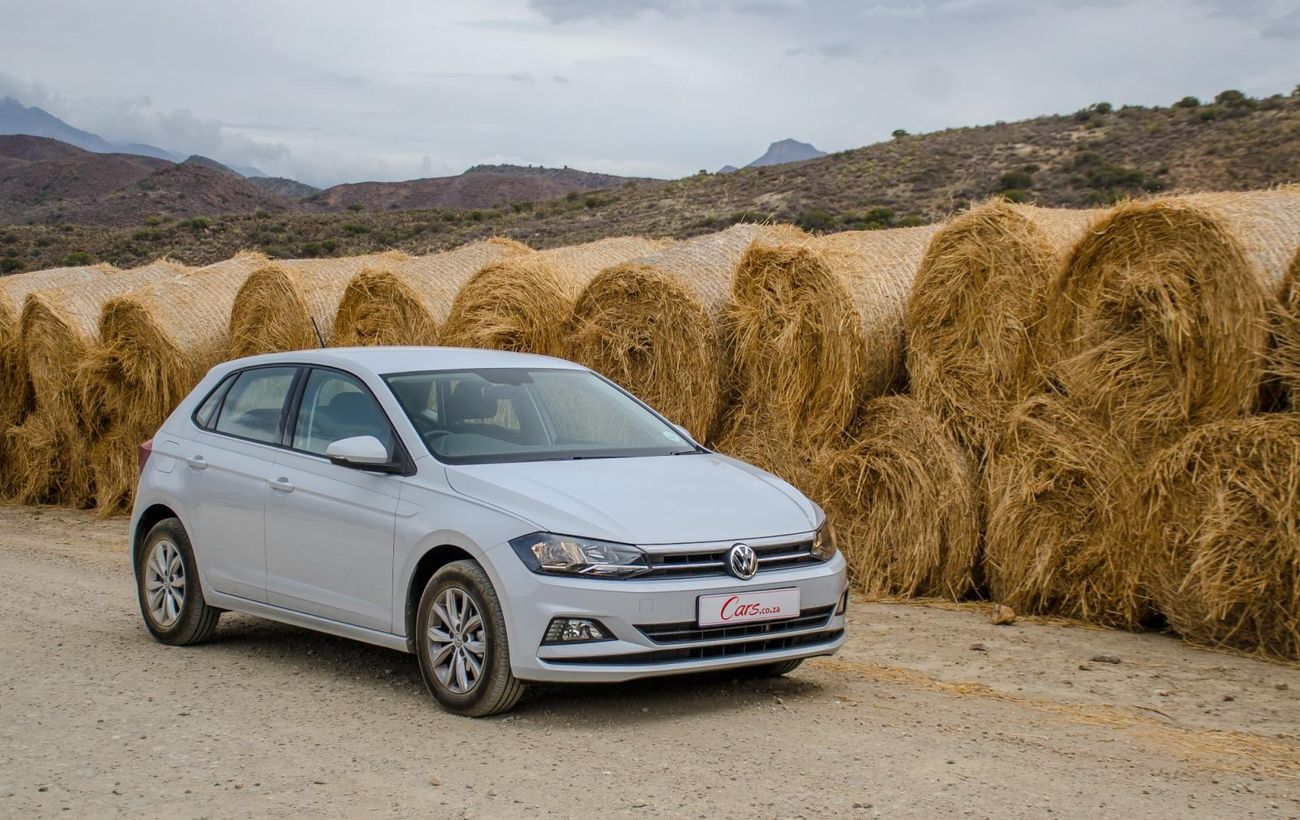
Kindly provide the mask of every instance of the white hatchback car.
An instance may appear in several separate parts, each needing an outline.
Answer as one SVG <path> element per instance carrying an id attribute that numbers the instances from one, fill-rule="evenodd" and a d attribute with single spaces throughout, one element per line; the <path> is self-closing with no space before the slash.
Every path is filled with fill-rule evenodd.
<path id="1" fill-rule="evenodd" d="M 434 348 L 355 348 L 274 354 L 228 362 L 213 369 L 141 449 L 141 473 L 131 527 L 139 603 L 148 630 L 164 644 L 190 644 L 210 637 L 222 610 L 239 611 L 416 654 L 428 687 L 444 707 L 459 714 L 483 716 L 513 707 L 528 681 L 617 681 L 659 675 L 734 668 L 781 675 L 808 657 L 834 653 L 845 641 L 846 574 L 822 510 L 782 480 L 734 459 L 710 452 L 632 396 L 590 370 L 559 359 L 494 351 Z"/>

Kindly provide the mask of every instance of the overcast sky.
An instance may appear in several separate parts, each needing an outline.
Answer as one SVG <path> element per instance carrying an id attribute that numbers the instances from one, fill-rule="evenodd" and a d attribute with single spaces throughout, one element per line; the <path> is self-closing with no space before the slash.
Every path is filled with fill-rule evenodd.
<path id="1" fill-rule="evenodd" d="M 316 184 L 454 174 L 483 161 L 562 166 L 624 174 L 669 177 L 751 161 L 773 140 L 792 136 L 832 152 L 879 141 L 899 127 L 915 132 L 1074 110 L 1094 101 L 1164 105 L 1187 94 L 1208 97 L 1227 87 L 1258 95 L 1289 93 L 1300 81 L 1300 5 L 1294 0 L 695 0 L 349 0 L 193 2 L 189 0 L 0 0 L 0 90 L 114 141 L 143 141 L 183 154 L 200 153 Z"/>

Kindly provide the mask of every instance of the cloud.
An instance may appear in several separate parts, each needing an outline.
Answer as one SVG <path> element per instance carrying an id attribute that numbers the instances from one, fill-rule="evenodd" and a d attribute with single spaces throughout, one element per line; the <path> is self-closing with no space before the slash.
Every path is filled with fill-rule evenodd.
<path id="1" fill-rule="evenodd" d="M 784 52 L 788 56 L 819 56 L 828 60 L 836 60 L 856 57 L 862 54 L 863 48 L 860 43 L 845 41 L 835 41 L 818 44 L 810 47 L 789 48 Z"/>
<path id="2" fill-rule="evenodd" d="M 592 20 L 601 21 L 624 20 L 634 18 L 648 11 L 654 11 L 663 14 L 674 14 L 686 9 L 690 5 L 682 0 L 529 0 L 528 6 L 554 24 Z"/>
<path id="3" fill-rule="evenodd" d="M 1267 21 L 1261 32 L 1261 36 L 1267 39 L 1300 40 L 1300 8 L 1283 16 Z"/>

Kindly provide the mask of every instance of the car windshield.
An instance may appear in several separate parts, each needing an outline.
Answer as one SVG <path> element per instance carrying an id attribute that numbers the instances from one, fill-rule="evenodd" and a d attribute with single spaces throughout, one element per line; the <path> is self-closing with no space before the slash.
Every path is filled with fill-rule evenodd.
<path id="1" fill-rule="evenodd" d="M 613 384 L 589 371 L 565 369 L 490 368 L 482 369 L 388 374 L 384 378 L 432 455 L 442 461 L 457 464 L 682 455 L 701 451 L 691 441 Z"/>

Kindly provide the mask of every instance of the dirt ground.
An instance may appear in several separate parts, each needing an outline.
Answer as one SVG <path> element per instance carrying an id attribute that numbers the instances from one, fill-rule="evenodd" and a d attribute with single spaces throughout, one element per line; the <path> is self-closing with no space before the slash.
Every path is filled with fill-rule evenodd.
<path id="1" fill-rule="evenodd" d="M 225 616 L 212 644 L 176 649 L 153 643 L 138 620 L 127 561 L 126 523 L 63 510 L 0 507 L 0 816 L 357 816 L 362 814 L 439 817 L 932 817 L 1300 817 L 1300 669 L 1186 646 L 1171 638 L 1022 620 L 1011 626 L 992 626 L 983 609 L 855 603 L 848 646 L 835 658 L 810 662 L 786 679 L 744 682 L 717 676 L 600 687 L 554 687 L 536 690 L 510 715 L 476 721 L 444 715 L 426 694 L 413 657 L 242 616 Z"/>

